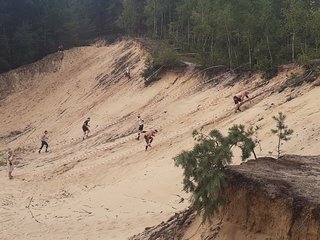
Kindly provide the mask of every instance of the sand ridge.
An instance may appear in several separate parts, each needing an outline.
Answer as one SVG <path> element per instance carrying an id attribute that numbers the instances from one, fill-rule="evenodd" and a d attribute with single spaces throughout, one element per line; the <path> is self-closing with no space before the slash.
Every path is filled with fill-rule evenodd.
<path id="1" fill-rule="evenodd" d="M 236 85 L 228 84 L 237 77 L 235 73 L 228 72 L 213 79 L 201 77 L 188 68 L 181 73 L 168 72 L 162 75 L 163 79 L 145 88 L 141 74 L 147 54 L 136 41 L 123 41 L 107 46 L 99 47 L 95 46 L 72 49 L 65 52 L 58 67 L 53 70 L 34 74 L 32 82 L 29 87 L 18 88 L 1 102 L 1 120 L 4 126 L 0 131 L 1 141 L 1 149 L 22 147 L 18 156 L 20 163 L 13 173 L 16 178 L 12 181 L 6 180 L 6 168 L 0 167 L 0 182 L 4 189 L 0 194 L 0 207 L 1 239 L 101 239 L 125 239 L 142 231 L 145 227 L 155 225 L 165 220 L 175 212 L 184 209 L 189 205 L 188 201 L 180 202 L 181 197 L 188 199 L 188 195 L 181 191 L 181 170 L 174 167 L 172 158 L 184 149 L 190 149 L 194 143 L 191 136 L 193 130 L 204 125 L 206 131 L 216 127 L 224 132 L 233 124 L 260 125 L 262 129 L 258 136 L 262 139 L 262 151 L 257 154 L 261 156 L 275 154 L 276 139 L 269 131 L 275 126 L 271 117 L 281 110 L 288 115 L 287 124 L 296 131 L 292 140 L 283 146 L 286 152 L 304 155 L 319 155 L 319 138 L 320 129 L 317 123 L 320 116 L 317 98 L 320 88 L 305 85 L 292 91 L 288 89 L 280 93 L 276 90 L 286 81 L 286 72 L 266 83 L 257 75 L 246 77 Z M 147 129 L 155 127 L 159 129 L 159 134 L 155 138 L 152 150 L 145 152 L 143 140 L 136 141 L 136 117 L 139 112 L 145 120 Z M 232 96 L 244 88 L 251 89 L 251 95 L 258 95 L 243 113 L 234 114 Z M 49 132 L 49 153 L 40 155 L 36 152 L 41 134 L 46 128 Z M 87 116 L 91 117 L 92 137 L 82 142 L 81 124 Z M 133 79 L 129 80 L 122 76 L 128 63 L 132 68 Z M 18 137 L 7 137 L 16 129 L 24 132 Z M 19 75 L 16 80 L 23 81 L 25 75 Z M 290 101 L 286 101 L 289 95 L 295 97 Z M 294 68 L 287 71 L 301 71 Z M 18 75 L 15 71 L 7 74 Z"/>

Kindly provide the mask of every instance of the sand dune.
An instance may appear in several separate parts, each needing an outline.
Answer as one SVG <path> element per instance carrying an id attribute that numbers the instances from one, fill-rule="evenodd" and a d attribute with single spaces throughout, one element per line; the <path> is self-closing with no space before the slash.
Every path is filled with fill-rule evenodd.
<path id="1" fill-rule="evenodd" d="M 9 147 L 18 149 L 17 157 L 19 164 L 13 173 L 14 179 L 10 181 L 6 178 L 6 167 L 0 167 L 0 183 L 3 187 L 0 196 L 0 239 L 125 239 L 142 231 L 145 227 L 155 225 L 165 220 L 175 212 L 184 209 L 189 205 L 188 201 L 180 202 L 181 198 L 187 199 L 188 195 L 182 191 L 181 177 L 182 171 L 174 166 L 172 158 L 183 150 L 191 148 L 194 143 L 190 132 L 204 125 L 206 131 L 215 128 L 225 131 L 234 124 L 259 125 L 262 129 L 259 134 L 262 148 L 258 156 L 276 155 L 276 139 L 269 130 L 276 125 L 271 117 L 281 111 L 288 115 L 287 124 L 295 130 L 292 140 L 282 146 L 286 153 L 306 155 L 319 155 L 320 143 L 320 131 L 319 88 L 309 84 L 294 89 L 288 88 L 279 93 L 279 89 L 286 81 L 291 72 L 300 72 L 300 68 L 289 68 L 268 82 L 255 75 L 244 74 L 236 85 L 231 82 L 240 77 L 230 71 L 212 78 L 201 74 L 194 74 L 195 70 L 191 66 L 180 72 L 168 72 L 163 74 L 161 80 L 147 87 L 140 76 L 147 54 L 139 43 L 132 41 L 122 41 L 111 45 L 100 47 L 96 46 L 77 48 L 52 55 L 35 64 L 18 69 L 0 76 L 13 84 L 0 88 L 11 93 L 0 100 L 1 111 L 0 148 L 2 152 Z M 136 140 L 136 117 L 139 112 L 144 119 L 147 129 L 156 127 L 159 132 L 150 151 L 144 151 L 144 142 Z M 251 89 L 250 95 L 258 96 L 245 106 L 246 111 L 234 114 L 232 96 L 242 89 Z M 44 130 L 49 130 L 49 153 L 37 154 L 41 135 Z M 89 115 L 91 119 L 92 136 L 83 142 L 81 125 Z M 132 79 L 128 80 L 122 75 L 127 64 L 131 67 Z M 237 156 L 233 164 L 240 163 Z"/>

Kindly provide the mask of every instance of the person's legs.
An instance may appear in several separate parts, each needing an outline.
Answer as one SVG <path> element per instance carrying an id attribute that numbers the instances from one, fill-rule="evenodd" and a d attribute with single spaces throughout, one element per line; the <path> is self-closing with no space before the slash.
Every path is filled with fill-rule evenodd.
<path id="1" fill-rule="evenodd" d="M 139 130 L 138 135 L 136 139 L 139 140 L 140 138 L 140 136 L 141 132 Z"/>
<path id="2" fill-rule="evenodd" d="M 240 110 L 241 102 L 241 98 L 240 98 L 236 96 L 234 96 L 233 100 L 234 98 L 235 108 L 235 112 L 239 111 L 237 110 L 242 111 Z"/>
<path id="3" fill-rule="evenodd" d="M 147 151 L 149 144 L 149 138 L 146 136 L 144 136 L 146 143 L 145 151 L 146 149 Z"/>
<path id="4" fill-rule="evenodd" d="M 240 106 L 242 105 L 239 103 L 235 105 L 235 110 L 236 114 L 238 110 L 239 111 L 241 112 Z"/>
<path id="5" fill-rule="evenodd" d="M 44 151 L 48 152 L 48 143 L 46 142 L 44 142 L 45 147 L 46 145 L 46 150 Z"/>
<path id="6" fill-rule="evenodd" d="M 41 148 L 40 146 L 39 153 L 40 153 L 42 149 L 45 145 L 45 142 L 43 140 L 41 143 Z"/>
<path id="7" fill-rule="evenodd" d="M 140 136 L 143 131 L 144 125 L 139 125 L 139 129 L 137 130 L 139 130 L 137 140 L 141 139 L 140 138 Z"/>
<path id="8" fill-rule="evenodd" d="M 13 178 L 12 174 L 13 168 L 12 164 L 11 166 L 10 164 L 8 167 L 8 178 L 11 179 Z"/>
<path id="9" fill-rule="evenodd" d="M 87 137 L 87 133 L 88 129 L 84 124 L 82 127 L 83 132 L 84 136 L 83 134 L 83 140 Z"/>

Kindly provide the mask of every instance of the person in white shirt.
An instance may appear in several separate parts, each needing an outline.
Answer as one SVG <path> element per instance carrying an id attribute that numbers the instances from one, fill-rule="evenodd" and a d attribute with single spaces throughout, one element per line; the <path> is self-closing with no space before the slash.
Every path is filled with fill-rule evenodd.
<path id="1" fill-rule="evenodd" d="M 48 142 L 48 131 L 45 131 L 44 134 L 41 139 L 41 146 L 38 152 L 40 153 L 38 154 L 40 154 L 43 147 L 45 146 L 46 148 L 45 152 L 48 152 L 48 145 L 49 147 Z"/>
<path id="2" fill-rule="evenodd" d="M 131 79 L 130 71 L 129 67 L 126 67 L 125 76 L 129 78 L 127 79 Z"/>
<path id="3" fill-rule="evenodd" d="M 141 133 L 143 132 L 144 126 L 144 120 L 140 117 L 140 113 L 138 116 L 137 124 L 138 122 L 138 135 L 136 139 L 139 140 L 140 138 Z"/>

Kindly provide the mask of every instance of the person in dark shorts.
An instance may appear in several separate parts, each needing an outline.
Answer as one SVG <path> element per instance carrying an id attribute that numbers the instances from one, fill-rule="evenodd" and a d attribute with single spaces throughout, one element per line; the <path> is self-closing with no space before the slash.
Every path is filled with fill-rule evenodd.
<path id="1" fill-rule="evenodd" d="M 89 126 L 90 117 L 88 117 L 86 121 L 83 123 L 82 128 L 84 134 L 83 139 L 84 141 L 84 139 L 89 137 L 88 134 L 90 133 Z"/>
<path id="2" fill-rule="evenodd" d="M 45 152 L 48 152 L 48 145 L 49 147 L 48 142 L 48 131 L 44 131 L 44 134 L 41 139 L 41 146 L 38 152 L 40 153 L 38 154 L 40 154 L 43 147 L 45 146 L 46 148 Z"/>
<path id="3" fill-rule="evenodd" d="M 144 124 L 144 120 L 140 117 L 140 113 L 138 116 L 137 124 L 138 122 L 138 135 L 136 139 L 139 140 L 140 138 L 141 133 L 143 132 Z"/>
<path id="4" fill-rule="evenodd" d="M 151 130 L 145 133 L 144 137 L 146 142 L 146 145 L 145 149 L 147 152 L 148 147 L 151 147 L 151 143 L 153 142 L 153 139 L 156 133 L 158 132 L 157 129 L 153 129 L 155 130 Z"/>
<path id="5" fill-rule="evenodd" d="M 240 107 L 245 98 L 245 97 L 249 99 L 249 95 L 248 97 L 249 92 L 248 91 L 245 91 L 241 92 L 234 96 L 233 98 L 235 105 L 235 112 L 240 111 L 241 111 Z"/>
<path id="6" fill-rule="evenodd" d="M 8 178 L 11 179 L 13 178 L 12 173 L 14 169 L 13 160 L 14 162 L 14 153 L 10 148 L 7 154 L 7 164 L 8 174 Z"/>

